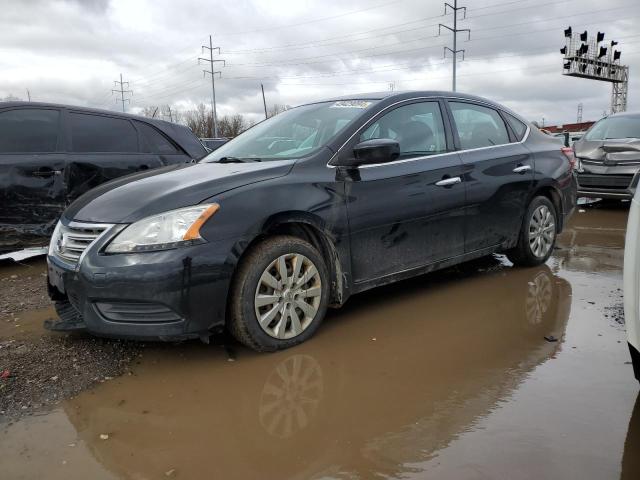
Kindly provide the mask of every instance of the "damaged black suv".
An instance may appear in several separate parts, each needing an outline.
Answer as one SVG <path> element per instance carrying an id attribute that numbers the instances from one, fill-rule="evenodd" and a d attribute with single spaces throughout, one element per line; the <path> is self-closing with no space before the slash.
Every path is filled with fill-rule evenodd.
<path id="1" fill-rule="evenodd" d="M 0 102 L 0 217 L 0 252 L 15 250 L 28 246 L 46 245 L 56 223 L 66 206 L 85 192 L 107 181 L 126 174 L 186 162 L 203 157 L 207 151 L 193 133 L 186 127 L 159 120 L 99 110 L 45 103 L 25 102 Z"/>

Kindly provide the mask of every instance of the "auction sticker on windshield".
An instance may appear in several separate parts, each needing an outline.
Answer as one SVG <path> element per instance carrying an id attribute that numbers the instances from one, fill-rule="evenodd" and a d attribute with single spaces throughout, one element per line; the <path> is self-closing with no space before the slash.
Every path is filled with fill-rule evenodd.
<path id="1" fill-rule="evenodd" d="M 348 100 L 344 101 L 337 101 L 332 104 L 329 108 L 355 108 L 364 109 L 370 106 L 372 103 L 371 101 L 361 100 Z"/>

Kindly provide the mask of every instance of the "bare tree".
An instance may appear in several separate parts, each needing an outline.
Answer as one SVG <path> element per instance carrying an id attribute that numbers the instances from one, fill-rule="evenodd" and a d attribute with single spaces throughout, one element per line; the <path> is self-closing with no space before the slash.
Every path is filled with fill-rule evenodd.
<path id="1" fill-rule="evenodd" d="M 159 108 L 158 106 L 146 106 L 148 107 L 144 107 L 140 114 L 143 116 L 152 118 L 156 118 L 158 114 Z"/>
<path id="2" fill-rule="evenodd" d="M 268 109 L 268 118 L 272 117 L 287 110 L 291 108 L 291 106 L 289 105 L 277 104 L 277 103 Z"/>
<path id="3" fill-rule="evenodd" d="M 229 116 L 226 115 L 219 119 L 218 126 L 220 136 L 230 138 L 234 137 L 238 135 L 248 128 L 248 124 L 244 117 L 240 114 L 237 114 Z"/>
<path id="4" fill-rule="evenodd" d="M 183 116 L 183 123 L 190 128 L 197 137 L 204 138 L 210 138 L 212 135 L 212 115 L 205 105 L 200 103 L 195 110 L 186 111 Z"/>
<path id="5" fill-rule="evenodd" d="M 22 101 L 22 99 L 13 95 L 14 94 L 10 94 L 6 97 L 2 98 L 0 98 L 0 101 L 8 102 L 17 101 Z"/>

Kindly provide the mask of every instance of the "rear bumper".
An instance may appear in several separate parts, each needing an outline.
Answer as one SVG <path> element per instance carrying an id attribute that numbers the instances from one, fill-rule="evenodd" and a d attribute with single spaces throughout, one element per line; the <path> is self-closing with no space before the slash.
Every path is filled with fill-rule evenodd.
<path id="1" fill-rule="evenodd" d="M 49 293 L 50 297 L 61 305 L 70 306 L 78 313 L 77 318 L 48 326 L 53 329 L 82 328 L 98 336 L 132 339 L 172 341 L 206 336 L 224 328 L 227 295 L 234 264 L 226 256 L 232 241 L 227 244 L 209 243 L 167 251 L 117 255 L 98 255 L 99 246 L 91 247 L 78 268 L 73 268 L 54 256 L 47 256 Z"/>

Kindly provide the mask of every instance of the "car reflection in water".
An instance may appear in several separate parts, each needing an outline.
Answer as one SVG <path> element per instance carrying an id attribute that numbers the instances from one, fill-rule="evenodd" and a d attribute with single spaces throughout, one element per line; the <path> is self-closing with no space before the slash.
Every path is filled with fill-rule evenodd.
<path id="1" fill-rule="evenodd" d="M 356 296 L 348 306 L 329 315 L 326 324 L 314 340 L 288 351 L 263 356 L 241 349 L 235 362 L 228 362 L 223 350 L 191 344 L 148 351 L 135 374 L 111 381 L 66 403 L 65 410 L 81 437 L 104 467 L 124 478 L 159 478 L 173 468 L 181 478 L 250 478 L 275 479 L 332 477 L 359 478 L 397 477 L 418 471 L 417 463 L 428 459 L 510 397 L 537 366 L 555 356 L 563 341 L 547 342 L 543 337 L 552 335 L 562 340 L 570 310 L 571 288 L 568 282 L 552 273 L 547 266 L 528 269 L 510 269 L 494 259 L 487 259 Z M 109 442 L 98 439 L 101 433 L 109 433 Z"/>

